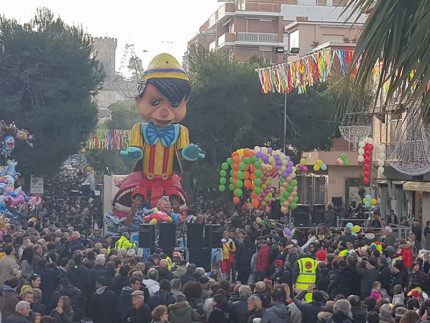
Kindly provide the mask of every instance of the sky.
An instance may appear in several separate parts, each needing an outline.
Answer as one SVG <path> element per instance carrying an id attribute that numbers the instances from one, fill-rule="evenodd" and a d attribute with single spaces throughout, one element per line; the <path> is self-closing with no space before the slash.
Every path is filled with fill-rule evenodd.
<path id="1" fill-rule="evenodd" d="M 144 0 L 103 1 L 95 0 L 2 0 L 0 7 L 0 14 L 9 19 L 15 18 L 21 23 L 29 22 L 34 16 L 38 7 L 45 7 L 51 10 L 56 17 L 58 16 L 69 25 L 81 25 L 83 29 L 94 37 L 102 37 L 106 36 L 117 38 L 118 44 L 116 55 L 116 65 L 119 70 L 121 58 L 124 56 L 126 44 L 134 44 L 136 55 L 142 59 L 145 69 L 152 57 L 162 52 L 171 53 L 180 63 L 186 50 L 187 42 L 198 33 L 199 28 L 223 3 L 213 0 L 156 0 L 152 1 Z"/>

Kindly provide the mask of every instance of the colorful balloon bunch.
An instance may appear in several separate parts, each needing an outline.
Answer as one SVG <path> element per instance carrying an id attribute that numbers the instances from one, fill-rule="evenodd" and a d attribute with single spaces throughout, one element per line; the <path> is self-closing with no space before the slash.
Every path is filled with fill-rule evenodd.
<path id="1" fill-rule="evenodd" d="M 297 208 L 298 197 L 297 194 L 298 187 L 297 186 L 297 180 L 292 178 L 291 176 L 288 176 L 282 184 L 280 188 L 281 197 L 280 198 L 281 207 L 281 211 L 283 214 L 287 214 L 289 209 L 293 210 Z"/>
<path id="2" fill-rule="evenodd" d="M 307 166 L 305 166 L 307 162 L 308 161 L 304 158 L 303 157 L 300 161 L 300 163 L 296 165 L 296 169 L 298 169 L 304 172 L 307 172 L 308 170 Z"/>
<path id="3" fill-rule="evenodd" d="M 314 171 L 319 171 L 320 169 L 324 171 L 327 170 L 327 165 L 323 163 L 324 162 L 320 159 L 317 159 L 317 160 L 314 166 L 313 167 Z"/>
<path id="4" fill-rule="evenodd" d="M 348 166 L 350 163 L 347 157 L 346 153 L 342 153 L 340 157 L 341 158 L 337 158 L 337 161 L 336 161 L 339 166 Z"/>
<path id="5" fill-rule="evenodd" d="M 255 146 L 254 150 L 246 148 L 235 151 L 221 166 L 219 185 L 219 191 L 225 192 L 227 183 L 227 170 L 231 167 L 229 182 L 228 187 L 234 193 L 233 203 L 238 204 L 244 192 L 243 188 L 251 190 L 252 207 L 257 208 L 261 205 L 266 208 L 266 211 L 270 213 L 271 209 L 271 203 L 274 199 L 272 192 L 272 179 L 279 177 L 280 182 L 290 183 L 296 176 L 294 164 L 288 156 L 278 150 L 274 150 L 269 147 L 261 147 Z M 285 198 L 281 201 L 281 205 L 285 202 Z M 286 207 L 291 206 L 289 201 Z M 285 184 L 285 189 L 289 186 Z M 295 187 L 298 181 L 295 181 Z M 287 200 L 290 195 L 288 193 Z M 293 199 L 297 194 L 296 192 Z"/>
<path id="6" fill-rule="evenodd" d="M 365 207 L 371 207 L 369 206 L 374 205 L 378 202 L 377 201 L 376 199 L 371 197 L 372 196 L 368 194 L 368 196 L 367 194 L 363 200 L 363 204 L 364 202 Z"/>

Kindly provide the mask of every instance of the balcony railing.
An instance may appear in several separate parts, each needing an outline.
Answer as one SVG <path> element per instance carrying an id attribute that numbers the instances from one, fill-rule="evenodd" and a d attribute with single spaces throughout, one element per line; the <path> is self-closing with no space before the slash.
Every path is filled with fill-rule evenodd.
<path id="1" fill-rule="evenodd" d="M 279 36 L 278 34 L 266 33 L 260 33 L 242 32 L 238 32 L 237 35 L 237 41 L 253 42 L 260 43 L 278 43 L 279 41 Z"/>

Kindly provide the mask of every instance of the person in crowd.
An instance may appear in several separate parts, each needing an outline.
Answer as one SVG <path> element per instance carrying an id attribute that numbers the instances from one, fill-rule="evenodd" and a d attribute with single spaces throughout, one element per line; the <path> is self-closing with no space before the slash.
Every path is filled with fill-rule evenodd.
<path id="1" fill-rule="evenodd" d="M 30 303 L 29 303 L 25 301 L 21 301 L 16 304 L 15 309 L 15 313 L 5 318 L 3 322 L 6 323 L 29 323 L 30 314 L 31 312 Z"/>
<path id="2" fill-rule="evenodd" d="M 34 252 L 32 247 L 28 247 L 28 248 L 23 249 L 21 259 L 20 265 L 21 275 L 22 278 L 27 279 L 34 273 L 33 260 L 34 262 Z"/>
<path id="3" fill-rule="evenodd" d="M 119 238 L 115 244 L 114 248 L 117 250 L 123 249 L 127 249 L 131 248 L 132 249 L 136 248 L 136 243 L 131 243 L 129 239 L 130 239 L 129 228 L 127 227 L 123 227 L 121 228 L 122 234 L 120 238 Z"/>
<path id="4" fill-rule="evenodd" d="M 9 280 L 14 277 L 17 277 L 19 273 L 19 267 L 16 260 L 15 255 L 15 250 L 13 246 L 14 245 L 8 244 L 2 248 L 5 255 L 4 257 L 0 258 L 0 284 L 2 284 L 6 281 Z"/>
<path id="5" fill-rule="evenodd" d="M 99 277 L 95 279 L 95 285 L 96 289 L 91 298 L 89 302 L 88 311 L 89 315 L 93 318 L 93 323 L 113 323 L 117 322 L 119 317 L 117 314 L 115 309 L 117 300 L 116 294 L 107 286 L 105 281 L 103 277 Z"/>
<path id="6" fill-rule="evenodd" d="M 58 301 L 57 306 L 56 308 L 51 311 L 50 316 L 54 318 L 55 322 L 62 323 L 72 323 L 74 314 L 71 303 L 71 299 L 67 296 L 61 296 Z"/>
<path id="7" fill-rule="evenodd" d="M 260 323 L 272 323 L 276 322 L 283 323 L 289 323 L 290 321 L 291 314 L 290 310 L 287 306 L 284 301 L 285 297 L 279 289 L 273 290 L 271 295 L 272 301 L 272 305 L 266 310 L 265 310 L 262 318 Z"/>
<path id="8" fill-rule="evenodd" d="M 41 279 L 40 275 L 36 274 L 32 274 L 28 279 L 22 286 L 20 292 L 20 297 L 27 291 L 29 291 L 33 289 L 34 288 L 39 288 L 41 284 Z"/>
<path id="9" fill-rule="evenodd" d="M 15 312 L 15 308 L 19 301 L 20 300 L 16 291 L 20 283 L 19 279 L 15 277 L 11 279 L 4 282 L 2 288 L 2 298 L 0 303 L 1 309 L 1 314 L 4 319 L 11 315 Z"/>
<path id="10" fill-rule="evenodd" d="M 139 290 L 136 290 L 131 293 L 132 305 L 127 311 L 120 322 L 125 323 L 151 323 L 151 312 L 148 306 L 144 302 L 144 297 L 143 292 Z"/>
<path id="11" fill-rule="evenodd" d="M 294 298 L 294 302 L 297 307 L 302 313 L 302 322 L 313 322 L 317 321 L 317 317 L 318 313 L 325 310 L 323 302 L 324 301 L 324 297 L 321 291 L 315 289 L 316 286 L 314 284 L 310 284 L 306 290 L 301 290 L 297 287 L 295 292 L 298 295 Z M 312 295 L 312 301 L 308 303 L 308 302 L 304 300 L 305 297 L 308 293 Z"/>
<path id="12" fill-rule="evenodd" d="M 159 285 L 160 289 L 156 292 L 155 291 L 154 295 L 149 298 L 148 305 L 152 311 L 154 309 L 158 306 L 161 305 L 169 306 L 168 305 L 175 303 L 176 299 L 171 290 L 170 282 L 166 279 L 164 279 L 160 281 Z"/>
<path id="13" fill-rule="evenodd" d="M 159 291 L 160 288 L 158 280 L 159 280 L 159 276 L 158 272 L 156 268 L 150 268 L 148 271 L 147 276 L 148 278 L 143 280 L 143 284 L 148 288 L 150 296 L 154 296 L 157 291 Z"/>
<path id="14" fill-rule="evenodd" d="M 195 310 L 191 308 L 186 300 L 186 296 L 182 293 L 176 294 L 176 303 L 168 305 L 169 311 L 169 322 L 172 323 L 198 322 L 201 322 L 202 318 L 200 314 L 198 314 Z"/>
<path id="15" fill-rule="evenodd" d="M 164 323 L 168 322 L 168 308 L 164 305 L 158 305 L 157 307 L 152 310 L 151 314 L 153 321 L 152 319 L 151 323 Z"/>
<path id="16" fill-rule="evenodd" d="M 228 302 L 225 296 L 221 294 L 215 294 L 212 301 L 212 307 L 213 307 L 208 318 L 207 323 L 228 323 L 229 321 L 229 315 Z"/>
<path id="17" fill-rule="evenodd" d="M 248 298 L 247 303 L 247 307 L 249 315 L 248 320 L 247 318 L 247 323 L 253 323 L 255 318 L 256 319 L 261 319 L 263 315 L 263 306 L 260 298 L 254 295 L 252 295 Z"/>
<path id="18" fill-rule="evenodd" d="M 141 280 L 137 277 L 131 277 L 130 280 L 130 285 L 123 288 L 121 293 L 119 296 L 117 304 L 119 316 L 120 316 L 121 320 L 123 320 L 127 312 L 132 305 L 132 293 L 136 291 L 140 291 L 141 283 L 142 285 Z M 142 295 L 144 295 L 143 291 L 142 290 Z"/>
<path id="19" fill-rule="evenodd" d="M 222 259 L 220 264 L 221 268 L 221 271 L 223 275 L 226 280 L 230 280 L 231 271 L 232 265 L 234 262 L 234 254 L 236 251 L 236 246 L 234 242 L 230 237 L 228 231 L 225 231 L 223 235 L 223 239 L 221 240 L 222 244 Z"/>
<path id="20" fill-rule="evenodd" d="M 82 255 L 78 252 L 73 258 L 73 263 L 69 268 L 67 272 L 67 277 L 73 286 L 77 287 L 87 298 L 89 287 L 89 269 L 82 264 Z"/>
<path id="21" fill-rule="evenodd" d="M 245 285 L 241 285 L 239 289 L 239 299 L 231 304 L 230 306 L 229 313 L 229 322 L 231 323 L 235 323 L 246 322 L 250 314 L 249 315 L 248 306 L 248 300 L 251 296 L 252 291 L 250 287 Z"/>

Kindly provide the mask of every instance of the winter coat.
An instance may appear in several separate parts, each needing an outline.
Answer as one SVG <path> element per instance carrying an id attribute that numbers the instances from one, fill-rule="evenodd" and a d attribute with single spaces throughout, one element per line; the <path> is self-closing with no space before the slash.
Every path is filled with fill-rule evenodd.
<path id="1" fill-rule="evenodd" d="M 28 279 L 34 272 L 33 267 L 27 260 L 23 260 L 20 265 L 21 275 L 24 279 Z"/>
<path id="2" fill-rule="evenodd" d="M 378 273 L 376 269 L 374 268 L 368 270 L 364 267 L 359 265 L 356 270 L 360 277 L 361 277 L 360 286 L 360 295 L 363 300 L 370 295 L 370 294 L 374 281 L 378 280 Z"/>
<path id="3" fill-rule="evenodd" d="M 72 254 L 77 250 L 83 250 L 85 249 L 82 243 L 79 239 L 74 239 L 76 240 L 71 241 L 70 248 L 70 254 Z"/>
<path id="4" fill-rule="evenodd" d="M 116 294 L 118 296 L 121 294 L 122 290 L 124 287 L 129 286 L 129 277 L 120 275 L 120 276 L 115 277 L 113 284 L 113 290 Z"/>
<path id="5" fill-rule="evenodd" d="M 42 291 L 42 300 L 41 302 L 47 306 L 49 306 L 56 288 L 56 286 L 58 279 L 58 271 L 52 268 L 39 268 L 35 270 L 36 274 L 40 275 L 41 281 L 40 288 Z"/>
<path id="6" fill-rule="evenodd" d="M 162 290 L 158 290 L 160 291 L 155 292 L 155 294 L 149 298 L 148 305 L 150 307 L 151 311 L 156 307 L 159 305 L 163 305 L 167 306 L 176 302 L 176 298 L 175 297 L 171 291 Z"/>
<path id="7" fill-rule="evenodd" d="M 169 322 L 172 323 L 186 323 L 201 322 L 201 316 L 189 306 L 188 302 L 184 301 L 183 302 L 179 302 L 172 304 L 169 305 Z"/>
<path id="8" fill-rule="evenodd" d="M 302 313 L 302 323 L 313 323 L 317 321 L 317 316 L 319 312 L 324 311 L 325 311 L 325 307 L 319 302 L 311 302 L 309 303 L 303 299 L 307 293 L 307 291 L 303 290 L 294 298 L 294 302 L 298 308 L 299 308 Z"/>
<path id="9" fill-rule="evenodd" d="M 33 313 L 39 313 L 43 316 L 44 315 L 48 315 L 49 313 L 47 306 L 45 304 L 38 302 L 36 303 L 32 303 L 31 305 L 31 309 Z"/>
<path id="10" fill-rule="evenodd" d="M 49 308 L 51 310 L 56 308 L 58 301 L 61 296 L 67 296 L 71 299 L 71 303 L 74 313 L 73 321 L 79 321 L 85 317 L 86 299 L 82 292 L 76 287 L 72 285 L 68 285 L 63 287 L 59 290 L 55 292 L 52 298 Z"/>
<path id="11" fill-rule="evenodd" d="M 172 273 L 170 272 L 168 268 L 164 267 L 162 267 L 157 269 L 159 274 L 159 281 L 163 280 L 161 279 L 166 279 L 170 281 L 170 280 L 174 278 Z"/>
<path id="12" fill-rule="evenodd" d="M 19 313 L 15 313 L 4 319 L 3 318 L 3 322 L 6 323 L 29 323 L 30 321 L 25 317 Z"/>
<path id="13" fill-rule="evenodd" d="M 90 290 L 92 290 L 91 295 L 95 290 L 95 281 L 96 279 L 105 275 L 107 271 L 105 267 L 103 266 L 96 265 L 96 266 L 90 269 L 88 273 L 89 278 Z"/>
<path id="14" fill-rule="evenodd" d="M 390 286 L 390 290 L 392 290 L 394 286 L 398 284 L 402 286 L 402 288 L 408 287 L 408 275 L 407 271 L 403 270 L 396 273 L 394 273 L 391 278 Z"/>
<path id="15" fill-rule="evenodd" d="M 229 314 L 230 323 L 238 323 L 247 322 L 248 317 L 250 313 L 249 312 L 247 306 L 247 300 L 246 298 L 234 302 L 231 304 Z"/>
<path id="16" fill-rule="evenodd" d="M 289 323 L 290 321 L 291 313 L 289 308 L 283 303 L 274 303 L 273 305 L 264 312 L 262 319 L 260 323 Z"/>
<path id="17" fill-rule="evenodd" d="M 145 285 L 148 289 L 150 296 L 153 296 L 158 290 L 159 292 L 159 283 L 157 281 L 150 279 L 146 279 L 148 280 L 143 280 L 143 284 L 145 284 Z M 182 284 L 181 286 L 183 286 Z"/>
<path id="18" fill-rule="evenodd" d="M 81 264 L 77 265 L 75 265 L 69 268 L 67 274 L 68 278 L 73 286 L 77 287 L 86 297 L 88 295 L 89 281 L 89 272 L 88 268 Z"/>
<path id="19" fill-rule="evenodd" d="M 15 313 L 15 309 L 16 305 L 19 301 L 20 300 L 15 290 L 10 287 L 4 284 L 3 289 L 3 294 L 1 304 L 0 302 L 1 308 L 1 312 L 3 319 L 4 319 L 11 315 Z"/>
<path id="20" fill-rule="evenodd" d="M 149 308 L 146 304 L 144 304 L 138 309 L 137 309 L 133 306 L 130 307 L 126 313 L 124 319 L 120 322 L 125 323 L 150 323 L 151 321 L 151 312 Z"/>
<path id="21" fill-rule="evenodd" d="M 384 267 L 379 268 L 378 275 L 378 279 L 377 279 L 381 284 L 382 288 L 388 291 L 390 287 L 390 282 L 392 273 L 390 268 L 388 266 L 384 266 Z"/>
<path id="22" fill-rule="evenodd" d="M 354 271 L 350 266 L 349 268 L 348 266 L 344 268 L 339 270 L 336 275 L 334 282 L 333 281 L 334 289 L 331 295 L 333 299 L 336 294 L 350 295 L 353 294 L 353 287 L 352 289 L 353 282 L 355 275 Z"/>
<path id="23" fill-rule="evenodd" d="M 215 306 L 212 311 L 211 311 L 207 321 L 207 323 L 227 323 L 229 322 L 228 313 L 225 312 L 220 308 L 216 306 Z"/>
<path id="24" fill-rule="evenodd" d="M 251 311 L 249 316 L 247 320 L 247 323 L 253 323 L 253 320 L 256 318 L 262 318 L 263 314 L 263 311 Z M 230 315 L 231 317 L 231 314 Z"/>
<path id="25" fill-rule="evenodd" d="M 94 323 L 112 323 L 117 322 L 117 319 L 115 311 L 115 306 L 117 299 L 116 295 L 109 287 L 103 286 L 95 291 L 90 300 L 89 305 L 88 311 L 93 320 Z"/>
<path id="26" fill-rule="evenodd" d="M 366 319 L 367 313 L 366 309 L 362 306 L 352 306 L 351 308 L 351 312 L 353 316 L 353 323 L 366 323 Z"/>
<path id="27" fill-rule="evenodd" d="M 269 270 L 270 262 L 269 264 L 270 252 L 270 248 L 268 245 L 264 245 L 258 252 L 256 262 L 256 271 L 261 272 L 266 272 Z"/>
<path id="28" fill-rule="evenodd" d="M 188 299 L 188 303 L 197 313 L 201 315 L 204 313 L 203 306 L 203 302 L 201 298 L 190 298 L 192 299 Z"/>
<path id="29" fill-rule="evenodd" d="M 117 312 L 119 313 L 121 320 L 123 320 L 129 308 L 132 307 L 132 300 L 131 293 L 135 290 L 129 286 L 124 286 L 117 302 Z"/>
<path id="30" fill-rule="evenodd" d="M 74 316 L 73 310 L 71 310 L 68 312 L 63 311 L 61 314 L 58 313 L 56 309 L 55 309 L 51 311 L 50 316 L 52 316 L 54 318 L 54 322 L 57 323 L 72 323 L 73 321 L 73 314 Z"/>
<path id="31" fill-rule="evenodd" d="M 397 294 L 393 295 L 392 304 L 396 305 L 397 304 L 405 305 L 405 297 L 404 293 L 400 293 L 402 294 Z"/>
<path id="32" fill-rule="evenodd" d="M 251 249 L 244 243 L 240 243 L 238 246 L 237 251 L 235 255 L 236 263 L 236 270 L 239 272 L 250 272 L 251 270 L 251 265 L 250 267 L 251 260 L 253 253 Z"/>
<path id="33" fill-rule="evenodd" d="M 6 281 L 16 276 L 19 272 L 19 267 L 14 257 L 9 255 L 6 255 L 0 259 L 0 283 L 4 283 Z"/>

